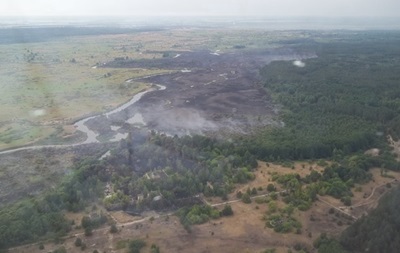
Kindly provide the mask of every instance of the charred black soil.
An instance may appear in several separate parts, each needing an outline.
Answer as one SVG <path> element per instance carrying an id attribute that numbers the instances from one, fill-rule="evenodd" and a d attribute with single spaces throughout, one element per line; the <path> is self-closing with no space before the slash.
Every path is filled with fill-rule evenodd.
<path id="1" fill-rule="evenodd" d="M 167 68 L 173 70 L 170 74 L 160 75 L 134 80 L 154 84 L 165 86 L 166 89 L 145 94 L 133 107 L 124 112 L 125 117 L 131 117 L 140 112 L 149 128 L 171 134 L 199 134 L 207 132 L 227 131 L 232 132 L 247 132 L 255 127 L 272 124 L 279 124 L 273 119 L 276 114 L 276 109 L 267 93 L 261 84 L 258 69 L 274 60 L 290 60 L 302 58 L 306 56 L 297 54 L 290 49 L 270 49 L 268 50 L 238 50 L 230 52 L 192 51 L 174 52 L 172 57 L 167 57 L 156 59 L 130 60 L 126 61 L 122 60 L 113 61 L 104 66 L 109 67 L 154 68 Z M 114 118 L 113 124 L 121 124 Z"/>

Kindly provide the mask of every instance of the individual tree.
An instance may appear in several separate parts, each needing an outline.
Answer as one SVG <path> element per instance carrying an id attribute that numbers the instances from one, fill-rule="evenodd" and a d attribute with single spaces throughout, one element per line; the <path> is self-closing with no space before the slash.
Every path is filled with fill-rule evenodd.
<path id="1" fill-rule="evenodd" d="M 93 231 L 92 227 L 86 227 L 84 231 L 85 236 L 89 236 L 93 235 Z"/>
<path id="2" fill-rule="evenodd" d="M 81 226 L 84 228 L 90 227 L 92 226 L 92 222 L 90 217 L 86 216 L 83 216 L 81 222 Z"/>
<path id="3" fill-rule="evenodd" d="M 229 216 L 233 215 L 233 211 L 231 205 L 225 205 L 222 211 L 221 212 L 222 216 Z"/>
<path id="4" fill-rule="evenodd" d="M 267 191 L 272 192 L 276 191 L 276 189 L 274 185 L 274 184 L 271 183 L 267 185 Z"/>
<path id="5" fill-rule="evenodd" d="M 243 203 L 244 203 L 248 204 L 252 202 L 249 194 L 247 192 L 243 194 L 242 199 Z"/>

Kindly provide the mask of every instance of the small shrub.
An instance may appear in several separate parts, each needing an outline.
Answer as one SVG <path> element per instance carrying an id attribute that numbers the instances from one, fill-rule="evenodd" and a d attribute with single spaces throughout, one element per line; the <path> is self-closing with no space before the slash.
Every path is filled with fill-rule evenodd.
<path id="1" fill-rule="evenodd" d="M 348 196 L 344 197 L 340 200 L 342 201 L 344 205 L 349 206 L 351 205 L 351 198 Z"/>
<path id="2" fill-rule="evenodd" d="M 78 239 L 77 237 L 74 243 L 74 244 L 76 247 L 80 247 L 82 244 L 82 239 L 78 237 Z"/>
<path id="3" fill-rule="evenodd" d="M 302 249 L 302 245 L 300 243 L 296 243 L 294 246 L 294 248 L 296 251 L 300 251 Z"/>
<path id="4" fill-rule="evenodd" d="M 255 201 L 257 204 L 261 204 L 266 203 L 266 202 L 265 198 L 256 198 Z"/>
<path id="5" fill-rule="evenodd" d="M 117 233 L 118 231 L 118 229 L 116 225 L 114 224 L 112 224 L 110 228 L 110 233 Z"/>
<path id="6" fill-rule="evenodd" d="M 160 253 L 160 250 L 158 246 L 154 244 L 152 244 L 151 247 L 151 253 Z"/>
<path id="7" fill-rule="evenodd" d="M 274 184 L 271 183 L 267 185 L 267 191 L 272 192 L 276 191 L 276 189 L 274 185 Z"/>
<path id="8" fill-rule="evenodd" d="M 233 215 L 233 211 L 231 206 L 229 205 L 225 205 L 225 206 L 221 212 L 221 215 L 224 216 L 229 216 Z"/>
<path id="9" fill-rule="evenodd" d="M 328 163 L 324 160 L 319 160 L 317 163 L 318 166 L 324 167 L 328 165 Z"/>
<path id="10" fill-rule="evenodd" d="M 277 200 L 278 199 L 278 195 L 274 192 L 270 194 L 271 199 L 273 200 Z"/>
<path id="11" fill-rule="evenodd" d="M 92 228 L 90 227 L 86 227 L 85 229 L 85 233 L 84 231 L 85 236 L 92 236 L 93 234 Z"/>
<path id="12" fill-rule="evenodd" d="M 141 239 L 134 239 L 136 240 L 132 240 L 129 244 L 129 245 L 128 249 L 129 248 L 128 252 L 131 253 L 139 253 L 142 248 L 145 247 L 146 243 Z"/>
<path id="13" fill-rule="evenodd" d="M 243 202 L 243 203 L 250 204 L 252 202 L 249 194 L 245 193 L 246 194 L 243 194 L 242 198 L 241 198 Z"/>

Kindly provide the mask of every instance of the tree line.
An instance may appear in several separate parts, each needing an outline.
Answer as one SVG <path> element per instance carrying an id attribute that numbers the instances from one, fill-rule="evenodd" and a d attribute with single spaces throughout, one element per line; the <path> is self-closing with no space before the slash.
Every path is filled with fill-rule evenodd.
<path id="1" fill-rule="evenodd" d="M 367 33 L 349 38 L 345 42 L 305 43 L 297 46 L 298 50 L 316 50 L 317 58 L 305 60 L 305 67 L 300 68 L 288 61 L 277 61 L 265 66 L 261 71 L 265 87 L 275 103 L 282 104 L 281 119 L 286 126 L 279 128 L 269 128 L 263 129 L 249 138 L 245 137 L 243 141 L 244 148 L 263 160 L 300 159 L 308 159 L 328 157 L 332 156 L 334 150 L 339 150 L 347 154 L 374 146 L 378 146 L 385 142 L 386 134 L 391 134 L 395 140 L 400 136 L 400 88 L 398 84 L 400 77 L 400 48 L 398 47 L 399 35 L 395 33 L 385 40 L 379 40 L 374 34 Z"/>

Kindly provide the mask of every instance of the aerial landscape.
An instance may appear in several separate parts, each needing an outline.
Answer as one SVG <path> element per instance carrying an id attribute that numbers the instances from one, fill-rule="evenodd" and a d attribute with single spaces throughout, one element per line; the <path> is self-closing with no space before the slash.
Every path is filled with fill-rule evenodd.
<path id="1" fill-rule="evenodd" d="M 384 11 L 367 4 L 362 14 L 369 15 L 368 7 L 383 17 L 339 19 L 335 17 L 293 18 L 266 17 L 254 0 L 245 9 L 250 16 L 234 16 L 243 6 L 197 16 L 147 15 L 129 18 L 122 8 L 109 7 L 108 11 L 121 11 L 125 16 L 93 16 L 84 5 L 74 17 L 65 17 L 56 11 L 69 6 L 64 3 L 53 9 L 56 16 L 46 16 L 44 0 L 28 10 L 38 16 L 21 18 L 17 8 L 2 4 L 11 14 L 0 12 L 0 56 L 0 252 L 60 253 L 69 252 L 194 252 L 304 253 L 397 252 L 400 247 L 400 184 L 400 18 L 384 17 Z M 151 9 L 156 13 L 169 8 L 156 1 L 161 6 Z M 184 6 L 177 10 L 193 10 L 201 5 Z M 101 4 L 92 10 L 99 14 L 105 7 Z M 311 16 L 322 6 L 304 12 Z M 146 3 L 137 8 L 147 10 Z M 225 0 L 215 6 L 224 7 Z"/>

